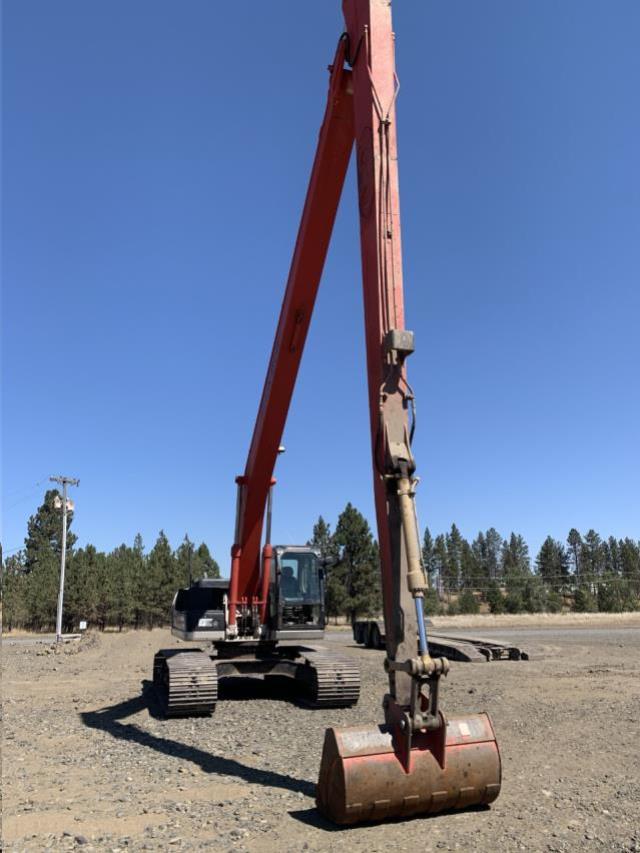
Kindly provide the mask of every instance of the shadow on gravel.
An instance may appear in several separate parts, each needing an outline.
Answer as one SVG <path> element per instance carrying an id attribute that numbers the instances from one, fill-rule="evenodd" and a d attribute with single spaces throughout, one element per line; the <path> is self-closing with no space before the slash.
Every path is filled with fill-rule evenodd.
<path id="1" fill-rule="evenodd" d="M 375 822 L 363 822 L 351 825 L 341 826 L 333 823 L 313 808 L 289 811 L 289 816 L 308 826 L 328 832 L 343 832 L 370 826 L 376 826 Z M 445 818 L 456 813 L 455 809 L 429 815 L 427 814 L 390 818 L 384 820 L 384 824 L 408 823 L 415 820 L 423 820 L 436 821 L 440 818 Z M 468 807 L 464 812 L 486 812 L 492 809 L 487 805 Z"/>
<path id="2" fill-rule="evenodd" d="M 290 817 L 308 826 L 327 832 L 344 832 L 357 828 L 362 825 L 348 826 L 343 826 L 335 824 L 326 818 L 315 808 L 309 808 L 289 812 Z"/>
<path id="3" fill-rule="evenodd" d="M 222 701 L 241 701 L 256 699 L 268 699 L 272 701 L 281 701 L 296 705 L 300 704 L 298 693 L 299 687 L 291 677 L 270 675 L 262 679 L 251 677 L 240 677 L 236 676 L 218 679 L 218 698 Z"/>
<path id="4" fill-rule="evenodd" d="M 150 682 L 143 682 L 143 694 L 130 699 L 94 712 L 83 712 L 79 715 L 84 725 L 94 729 L 104 731 L 116 739 L 131 742 L 169 756 L 192 762 L 200 766 L 204 772 L 236 777 L 252 784 L 259 784 L 269 787 L 279 788 L 312 797 L 315 795 L 315 784 L 273 771 L 263 770 L 245 765 L 236 760 L 213 755 L 196 747 L 187 745 L 176 740 L 158 736 L 142 729 L 135 724 L 122 722 L 122 720 L 147 708 L 154 718 L 161 717 Z"/>

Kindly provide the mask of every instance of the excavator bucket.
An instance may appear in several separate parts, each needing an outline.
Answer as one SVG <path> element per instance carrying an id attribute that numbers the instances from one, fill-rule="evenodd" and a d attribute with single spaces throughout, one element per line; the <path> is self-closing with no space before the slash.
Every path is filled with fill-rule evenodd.
<path id="1" fill-rule="evenodd" d="M 395 739 L 387 726 L 367 725 L 326 730 L 316 800 L 318 808 L 324 815 L 337 824 L 350 824 L 366 821 L 376 821 L 489 804 L 497 798 L 501 785 L 501 760 L 491 720 L 486 713 L 453 717 L 439 730 L 414 734 L 409 755 L 403 755 L 401 745 Z"/>

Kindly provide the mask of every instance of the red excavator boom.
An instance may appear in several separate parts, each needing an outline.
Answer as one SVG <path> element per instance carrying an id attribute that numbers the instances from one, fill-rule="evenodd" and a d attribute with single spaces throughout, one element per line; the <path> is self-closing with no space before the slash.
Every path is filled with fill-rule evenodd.
<path id="1" fill-rule="evenodd" d="M 238 606 L 258 605 L 262 624 L 264 623 L 271 553 L 268 542 L 261 573 L 260 546 L 266 505 L 276 460 L 313 310 L 351 152 L 354 135 L 349 72 L 344 70 L 346 41 L 340 40 L 331 71 L 328 99 L 277 329 L 244 474 L 237 478 L 238 500 L 235 538 L 231 553 L 232 561 L 229 612 L 229 627 L 233 632 Z"/>

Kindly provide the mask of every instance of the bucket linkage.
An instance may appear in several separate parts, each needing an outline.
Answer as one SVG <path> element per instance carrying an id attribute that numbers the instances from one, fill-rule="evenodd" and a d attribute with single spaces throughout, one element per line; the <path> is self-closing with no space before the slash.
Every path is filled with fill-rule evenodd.
<path id="1" fill-rule="evenodd" d="M 387 668 L 410 668 L 412 677 L 412 698 L 409 708 L 401 707 L 390 694 L 386 695 L 383 703 L 386 721 L 384 725 L 364 725 L 326 730 L 317 791 L 317 806 L 323 814 L 339 825 L 432 813 L 489 804 L 497 798 L 501 785 L 501 761 L 495 734 L 489 715 L 482 713 L 446 718 L 438 706 L 438 680 L 449 670 L 446 658 L 433 659 L 422 655 L 404 663 L 385 661 Z M 421 689 L 427 684 L 427 695 Z"/>
<path id="2" fill-rule="evenodd" d="M 449 672 L 449 662 L 445 657 L 432 658 L 428 652 L 423 600 L 427 582 L 421 559 L 414 502 L 415 481 L 406 476 L 406 467 L 398 481 L 397 492 L 407 558 L 407 587 L 414 601 L 418 642 L 417 655 L 404 660 L 393 659 L 388 650 L 385 669 L 389 677 L 390 691 L 383 699 L 385 725 L 365 725 L 326 730 L 317 791 L 317 806 L 322 813 L 338 824 L 345 824 L 422 814 L 489 804 L 497 798 L 501 785 L 501 761 L 495 734 L 489 715 L 482 713 L 446 718 L 439 706 L 439 680 Z M 403 705 L 395 696 L 399 678 L 409 680 L 408 703 Z"/>

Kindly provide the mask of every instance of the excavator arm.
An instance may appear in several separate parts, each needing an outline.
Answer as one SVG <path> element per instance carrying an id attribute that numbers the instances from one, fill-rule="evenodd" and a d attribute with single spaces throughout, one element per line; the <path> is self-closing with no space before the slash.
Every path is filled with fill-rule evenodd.
<path id="1" fill-rule="evenodd" d="M 426 654 L 422 598 L 427 585 L 421 562 L 420 540 L 414 508 L 415 464 L 411 451 L 409 416 L 414 397 L 407 381 L 405 360 L 414 348 L 413 333 L 405 331 L 395 104 L 400 84 L 395 69 L 394 44 L 389 3 L 378 0 L 343 0 L 349 59 L 352 64 L 360 229 L 373 478 L 382 578 L 383 601 L 388 660 L 407 659 L 416 654 L 416 636 L 420 634 Z M 390 670 L 390 693 L 400 705 L 410 705 L 411 679 L 406 673 Z"/>

